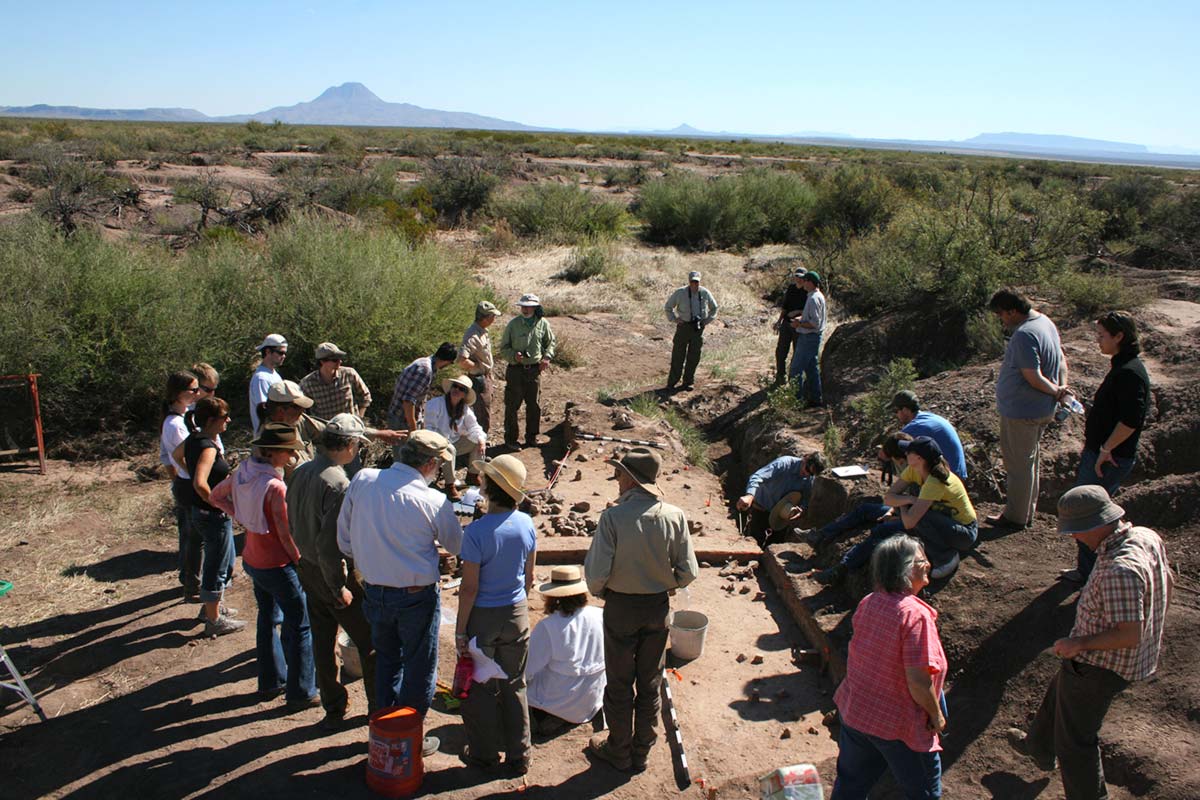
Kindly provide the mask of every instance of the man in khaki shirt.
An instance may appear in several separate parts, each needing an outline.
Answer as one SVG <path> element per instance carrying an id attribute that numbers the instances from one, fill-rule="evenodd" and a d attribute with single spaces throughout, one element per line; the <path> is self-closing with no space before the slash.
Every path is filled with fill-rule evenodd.
<path id="1" fill-rule="evenodd" d="M 657 740 L 656 726 L 660 711 L 660 687 L 668 638 L 669 595 L 694 581 L 699 571 L 683 510 L 664 502 L 656 481 L 662 461 L 655 451 L 636 446 L 613 463 L 620 494 L 616 504 L 603 512 L 585 562 L 585 575 L 590 592 L 604 599 L 604 626 L 607 687 L 604 696 L 604 713 L 610 731 L 607 740 L 595 736 L 588 747 L 594 756 L 625 772 L 644 771 L 648 753 Z"/>
<path id="2" fill-rule="evenodd" d="M 475 313 L 475 321 L 465 332 L 459 350 L 457 363 L 471 379 L 476 395 L 476 401 L 472 408 L 479 423 L 485 432 L 490 431 L 490 404 L 492 396 L 494 362 L 488 329 L 495 321 L 500 312 L 495 305 L 486 300 L 478 302 Z"/>

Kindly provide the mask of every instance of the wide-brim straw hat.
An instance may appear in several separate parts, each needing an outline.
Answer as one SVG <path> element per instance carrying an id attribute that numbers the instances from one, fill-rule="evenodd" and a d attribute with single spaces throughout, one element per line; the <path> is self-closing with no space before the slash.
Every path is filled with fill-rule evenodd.
<path id="1" fill-rule="evenodd" d="M 793 508 L 801 505 L 803 494 L 798 491 L 787 493 L 770 511 L 769 522 L 770 528 L 775 531 L 780 531 L 795 523 L 790 517 Z"/>
<path id="2" fill-rule="evenodd" d="M 1057 502 L 1058 532 L 1066 534 L 1084 533 L 1121 520 L 1125 514 L 1125 510 L 1111 499 L 1104 488 L 1096 485 L 1086 485 L 1072 488 L 1063 494 Z"/>
<path id="3" fill-rule="evenodd" d="M 523 489 L 527 476 L 526 466 L 515 456 L 506 454 L 487 460 L 480 460 L 473 463 L 474 468 L 486 475 L 488 479 L 496 484 L 518 504 L 522 503 L 526 499 Z"/>
<path id="4" fill-rule="evenodd" d="M 301 439 L 296 427 L 283 423 L 269 422 L 262 426 L 258 437 L 251 442 L 251 446 L 267 449 L 298 450 L 306 449 L 307 445 Z"/>
<path id="5" fill-rule="evenodd" d="M 456 385 L 465 390 L 466 394 L 466 402 L 468 406 L 474 406 L 477 396 L 470 379 L 464 375 L 460 375 L 452 378 L 445 379 L 442 384 L 443 391 L 448 398 L 452 386 Z"/>
<path id="6" fill-rule="evenodd" d="M 652 494 L 660 498 L 664 496 L 662 489 L 656 483 L 662 465 L 661 458 L 655 451 L 645 447 L 635 447 L 628 450 L 618 459 L 609 459 L 607 463 L 623 470 L 641 486 Z"/>
<path id="7" fill-rule="evenodd" d="M 580 567 L 569 565 L 553 567 L 549 582 L 541 584 L 538 588 L 539 593 L 548 597 L 562 597 L 582 594 L 586 594 L 588 590 Z"/>

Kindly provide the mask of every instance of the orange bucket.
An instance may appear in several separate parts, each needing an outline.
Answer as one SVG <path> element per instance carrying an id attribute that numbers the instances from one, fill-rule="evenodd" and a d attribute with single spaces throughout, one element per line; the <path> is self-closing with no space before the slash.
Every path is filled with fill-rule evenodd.
<path id="1" fill-rule="evenodd" d="M 369 753 L 366 771 L 366 783 L 371 790 L 386 797 L 395 798 L 410 796 L 418 791 L 423 781 L 422 745 L 423 741 L 423 717 L 413 709 L 408 707 L 389 707 L 376 711 L 369 719 Z"/>

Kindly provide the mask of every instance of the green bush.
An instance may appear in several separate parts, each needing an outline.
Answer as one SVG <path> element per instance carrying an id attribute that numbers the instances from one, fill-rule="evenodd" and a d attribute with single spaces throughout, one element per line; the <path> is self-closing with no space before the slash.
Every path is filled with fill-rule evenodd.
<path id="1" fill-rule="evenodd" d="M 574 248 L 568 257 L 564 268 L 552 277 L 576 284 L 592 278 L 598 278 L 612 282 L 618 281 L 623 277 L 625 270 L 612 243 L 604 240 L 594 240 Z"/>
<path id="2" fill-rule="evenodd" d="M 853 401 L 852 407 L 863 416 L 862 424 L 856 425 L 856 444 L 863 447 L 885 430 L 896 427 L 896 420 L 891 404 L 896 392 L 912 389 L 918 377 L 918 373 L 912 360 L 907 358 L 891 360 L 884 372 L 867 393 Z"/>
<path id="3" fill-rule="evenodd" d="M 514 232 L 520 236 L 542 238 L 549 241 L 572 243 L 590 238 L 605 237 L 618 238 L 624 234 L 628 225 L 628 214 L 621 206 L 597 198 L 577 185 L 546 183 L 527 186 L 509 197 L 501 199 L 494 204 L 494 216 L 506 219 Z"/>
<path id="4" fill-rule="evenodd" d="M 809 232 L 825 231 L 844 241 L 853 236 L 859 236 L 885 228 L 900 204 L 896 191 L 887 178 L 877 172 L 858 165 L 847 165 L 837 169 L 820 184 L 816 203 L 809 220 Z"/>
<path id="5" fill-rule="evenodd" d="M 50 440 L 98 429 L 156 431 L 163 384 L 168 373 L 204 359 L 222 371 L 222 392 L 238 413 L 244 412 L 252 349 L 268 331 L 284 333 L 292 344 L 283 374 L 297 381 L 311 369 L 315 343 L 333 340 L 351 353 L 350 361 L 374 390 L 376 415 L 385 407 L 396 375 L 413 358 L 430 352 L 441 341 L 457 341 L 473 317 L 474 303 L 491 294 L 476 286 L 462 265 L 434 247 L 413 247 L 404 237 L 386 230 L 350 229 L 303 215 L 272 229 L 259 240 L 246 240 L 236 234 L 206 234 L 203 245 L 176 256 L 165 248 L 108 242 L 84 228 L 69 238 L 33 215 L 0 226 L 0 271 L 7 279 L 0 297 L 0 374 L 34 371 L 42 373 L 42 409 Z"/>
<path id="6" fill-rule="evenodd" d="M 421 182 L 430 194 L 432 206 L 444 221 L 452 225 L 459 224 L 486 206 L 493 191 L 500 184 L 499 170 L 501 165 L 474 158 L 451 157 L 431 160 L 427 172 L 427 177 Z"/>
<path id="7" fill-rule="evenodd" d="M 650 419 L 660 419 L 666 421 L 678 436 L 685 451 L 689 463 L 703 469 L 711 468 L 711 461 L 707 453 L 707 443 L 701 431 L 674 407 L 661 405 L 652 393 L 644 393 L 633 397 L 627 405 L 632 411 Z"/>
<path id="8" fill-rule="evenodd" d="M 1143 304 L 1149 300 L 1145 292 L 1131 287 L 1117 273 L 1106 271 L 1086 272 L 1075 270 L 1057 272 L 1050 278 L 1050 285 L 1062 301 L 1070 305 L 1081 315 L 1093 316 L 1105 311 L 1120 309 L 1129 309 Z"/>
<path id="9" fill-rule="evenodd" d="M 1152 266 L 1194 268 L 1200 267 L 1200 189 L 1192 188 L 1174 196 L 1161 198 L 1149 214 L 1145 231 L 1134 239 L 1139 249 L 1138 260 Z"/>
<path id="10" fill-rule="evenodd" d="M 770 242 L 787 242 L 793 239 L 796 232 L 803 229 L 816 202 L 816 192 L 800 177 L 790 173 L 755 168 L 739 175 L 707 179 L 692 173 L 677 173 L 649 183 L 642 188 L 635 212 L 645 223 L 643 234 L 649 241 L 692 248 L 755 246 Z"/>

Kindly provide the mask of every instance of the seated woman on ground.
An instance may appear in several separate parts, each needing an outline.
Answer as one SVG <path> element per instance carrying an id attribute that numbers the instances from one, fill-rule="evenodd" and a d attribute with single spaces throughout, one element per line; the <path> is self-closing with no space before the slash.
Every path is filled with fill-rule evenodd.
<path id="1" fill-rule="evenodd" d="M 880 503 L 863 503 L 848 513 L 823 528 L 805 533 L 808 541 L 814 548 L 831 541 L 843 534 L 866 525 L 872 525 L 869 537 L 848 550 L 835 565 L 824 569 L 813 570 L 811 577 L 825 585 L 839 584 L 850 571 L 859 569 L 867 565 L 876 547 L 891 536 L 904 531 L 904 524 L 897 513 L 898 504 L 890 502 L 888 497 L 909 498 L 917 493 L 918 485 L 908 481 L 902 475 L 891 486 L 887 494 Z M 895 471 L 902 472 L 907 463 L 905 454 L 901 447 L 913 438 L 904 432 L 893 432 L 884 442 L 879 452 L 879 460 L 891 463 Z"/>
<path id="2" fill-rule="evenodd" d="M 482 459 L 486 451 L 487 435 L 478 422 L 472 407 L 476 399 L 476 393 L 468 376 L 460 376 L 444 381 L 442 385 L 444 394 L 426 403 L 424 411 L 424 427 L 443 435 L 455 448 L 455 456 L 469 455 Z M 447 494 L 454 501 L 462 495 L 455 486 L 455 460 L 444 460 L 442 468 L 442 476 Z M 468 482 L 477 483 L 479 478 L 473 457 L 468 466 Z"/>
<path id="3" fill-rule="evenodd" d="M 541 585 L 538 590 L 545 599 L 545 617 L 532 631 L 526 670 L 531 721 L 536 731 L 544 735 L 553 735 L 572 725 L 592 721 L 601 711 L 606 683 L 602 608 L 589 605 L 586 583 L 578 566 L 559 566 L 552 569 L 550 582 Z"/>
<path id="4" fill-rule="evenodd" d="M 907 457 L 908 467 L 901 475 L 901 481 L 920 486 L 918 497 L 888 495 L 884 501 L 898 509 L 905 529 L 917 535 L 921 540 L 933 566 L 929 575 L 935 580 L 947 577 L 957 569 L 961 554 L 974 548 L 978 533 L 976 513 L 961 480 L 952 472 L 937 443 L 930 437 L 921 436 L 899 445 Z"/>

